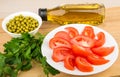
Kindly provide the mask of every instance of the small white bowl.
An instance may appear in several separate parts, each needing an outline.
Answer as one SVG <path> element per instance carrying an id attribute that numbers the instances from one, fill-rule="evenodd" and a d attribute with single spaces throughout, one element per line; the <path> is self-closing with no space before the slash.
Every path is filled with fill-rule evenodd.
<path id="1" fill-rule="evenodd" d="M 9 20 L 14 18 L 14 17 L 19 15 L 28 16 L 32 17 L 37 20 L 39 25 L 38 26 L 38 27 L 31 31 L 29 33 L 33 35 L 36 34 L 41 26 L 42 22 L 42 20 L 40 16 L 32 12 L 24 11 L 20 12 L 17 12 L 12 14 L 8 16 L 3 20 L 2 25 L 3 30 L 11 36 L 14 37 L 21 37 L 21 34 L 12 33 L 8 31 L 6 25 L 9 21 Z"/>

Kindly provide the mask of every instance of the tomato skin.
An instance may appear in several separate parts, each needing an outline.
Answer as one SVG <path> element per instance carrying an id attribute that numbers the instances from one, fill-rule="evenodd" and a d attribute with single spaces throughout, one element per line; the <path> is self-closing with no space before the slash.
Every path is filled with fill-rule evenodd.
<path id="1" fill-rule="evenodd" d="M 84 47 L 90 47 L 88 48 L 94 47 L 94 40 L 88 37 L 87 37 L 80 35 L 78 36 L 77 36 L 72 39 L 71 40 L 72 45 L 73 44 L 77 44 Z"/>
<path id="2" fill-rule="evenodd" d="M 82 35 L 93 39 L 94 37 L 95 39 L 95 36 L 94 29 L 90 26 L 86 26 L 82 32 Z"/>
<path id="3" fill-rule="evenodd" d="M 105 64 L 109 62 L 110 61 L 105 59 L 105 58 L 98 56 L 94 54 L 95 55 L 88 56 L 87 59 L 91 64 L 96 65 L 100 65 Z"/>
<path id="4" fill-rule="evenodd" d="M 58 32 L 53 36 L 55 37 L 64 38 L 62 39 L 70 40 L 70 37 L 67 32 L 64 31 L 60 31 Z"/>
<path id="5" fill-rule="evenodd" d="M 69 70 L 74 70 L 75 69 L 74 66 L 75 66 L 74 63 L 74 56 L 72 55 L 67 55 L 64 60 L 64 67 Z"/>
<path id="6" fill-rule="evenodd" d="M 95 53 L 97 55 L 102 56 L 106 56 L 113 52 L 114 48 L 114 46 L 110 47 L 101 47 L 93 48 L 91 49 L 93 53 Z"/>
<path id="7" fill-rule="evenodd" d="M 79 35 L 79 33 L 77 29 L 73 27 L 66 27 L 65 30 L 67 30 L 68 33 L 71 38 L 73 38 L 78 35 Z"/>
<path id="8" fill-rule="evenodd" d="M 72 46 L 73 54 L 77 55 L 75 56 L 80 56 L 87 57 L 87 56 L 92 54 L 92 53 L 89 48 L 87 48 L 74 44 Z"/>
<path id="9" fill-rule="evenodd" d="M 80 57 L 76 57 L 75 62 L 76 66 L 80 71 L 85 72 L 89 72 L 93 71 L 93 69 L 92 65 L 88 63 L 88 61 L 84 58 Z"/>
<path id="10" fill-rule="evenodd" d="M 56 48 L 62 46 L 66 47 L 71 48 L 71 43 L 68 41 L 62 38 L 56 37 L 52 38 L 49 42 L 49 47 L 53 49 L 54 48 Z"/>
<path id="11" fill-rule="evenodd" d="M 72 50 L 70 48 L 64 47 L 58 47 L 53 49 L 52 59 L 56 62 L 63 61 L 65 57 L 65 56 L 70 55 L 72 55 Z"/>
<path id="12" fill-rule="evenodd" d="M 94 47 L 98 47 L 102 46 L 105 42 L 105 34 L 103 32 L 99 32 L 97 35 L 97 39 L 95 39 L 95 43 Z"/>

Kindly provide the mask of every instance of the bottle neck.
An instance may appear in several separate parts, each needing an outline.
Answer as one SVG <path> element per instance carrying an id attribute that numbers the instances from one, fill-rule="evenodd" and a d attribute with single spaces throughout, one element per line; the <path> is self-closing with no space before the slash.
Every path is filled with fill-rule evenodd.
<path id="1" fill-rule="evenodd" d="M 42 19 L 43 21 L 47 21 L 47 9 L 45 8 L 40 8 L 38 11 L 39 15 Z"/>

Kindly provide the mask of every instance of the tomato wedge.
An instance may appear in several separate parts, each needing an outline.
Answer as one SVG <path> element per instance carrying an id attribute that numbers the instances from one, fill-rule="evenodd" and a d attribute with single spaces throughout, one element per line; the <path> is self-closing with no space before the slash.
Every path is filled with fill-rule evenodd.
<path id="1" fill-rule="evenodd" d="M 99 47 L 103 45 L 105 42 L 105 34 L 103 32 L 99 32 L 97 35 L 97 39 L 95 41 L 95 47 Z"/>
<path id="2" fill-rule="evenodd" d="M 67 30 L 68 33 L 71 38 L 73 38 L 78 35 L 79 35 L 79 33 L 77 29 L 73 27 L 66 27 L 65 30 Z"/>
<path id="3" fill-rule="evenodd" d="M 83 35 L 87 37 L 92 38 L 92 39 L 95 38 L 94 29 L 90 26 L 86 26 L 82 32 L 82 36 Z"/>
<path id="4" fill-rule="evenodd" d="M 76 66 L 80 71 L 85 72 L 89 72 L 93 71 L 93 69 L 92 65 L 88 63 L 88 61 L 84 58 L 80 57 L 76 57 L 75 61 L 76 65 Z"/>
<path id="5" fill-rule="evenodd" d="M 72 52 L 70 48 L 64 47 L 58 47 L 53 49 L 52 59 L 56 62 L 63 61 L 65 57 L 65 56 L 70 55 L 72 55 Z"/>
<path id="6" fill-rule="evenodd" d="M 62 38 L 68 40 L 70 40 L 70 37 L 67 32 L 63 31 L 60 31 L 56 33 L 54 37 L 57 37 Z"/>
<path id="7" fill-rule="evenodd" d="M 91 64 L 96 65 L 100 65 L 105 64 L 109 62 L 110 61 L 105 59 L 105 58 L 95 55 L 91 55 L 87 57 L 87 59 Z"/>
<path id="8" fill-rule="evenodd" d="M 106 56 L 113 52 L 114 48 L 114 46 L 110 47 L 104 47 L 92 48 L 92 52 L 100 56 Z"/>
<path id="9" fill-rule="evenodd" d="M 72 55 L 67 55 L 64 60 L 64 67 L 69 70 L 74 70 L 75 69 L 74 66 L 75 66 L 74 63 L 74 56 Z"/>
<path id="10" fill-rule="evenodd" d="M 52 38 L 49 42 L 50 49 L 51 47 L 52 49 L 55 48 L 62 46 L 66 47 L 71 48 L 71 46 L 70 42 L 62 38 L 56 37 Z"/>
<path id="11" fill-rule="evenodd" d="M 77 44 L 84 47 L 89 47 L 90 48 L 94 46 L 94 40 L 90 38 L 85 36 L 80 35 L 75 37 L 71 40 L 72 45 L 73 44 Z"/>
<path id="12" fill-rule="evenodd" d="M 80 56 L 87 57 L 87 56 L 92 54 L 92 53 L 89 48 L 87 48 L 74 44 L 72 46 L 73 54 L 77 55 L 75 56 Z"/>

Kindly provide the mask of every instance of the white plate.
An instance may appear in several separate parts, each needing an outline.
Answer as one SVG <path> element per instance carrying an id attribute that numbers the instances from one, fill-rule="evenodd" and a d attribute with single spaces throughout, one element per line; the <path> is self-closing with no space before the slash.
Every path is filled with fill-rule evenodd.
<path id="1" fill-rule="evenodd" d="M 43 43 L 41 49 L 42 47 L 42 52 L 43 56 L 46 56 L 48 64 L 49 64 L 56 69 L 60 71 L 68 74 L 77 75 L 89 75 L 99 73 L 107 69 L 111 66 L 112 66 L 112 65 L 116 60 L 118 56 L 118 46 L 114 38 L 107 32 L 97 27 L 93 26 L 92 26 L 94 30 L 95 34 L 101 31 L 105 33 L 106 38 L 106 42 L 105 42 L 104 46 L 115 46 L 115 48 L 113 52 L 114 53 L 112 53 L 104 58 L 106 58 L 106 59 L 110 60 L 109 62 L 103 65 L 96 66 L 92 66 L 94 67 L 94 71 L 90 72 L 83 72 L 79 71 L 76 67 L 74 71 L 68 70 L 64 67 L 63 62 L 54 62 L 51 57 L 52 55 L 53 50 L 49 48 L 49 40 L 54 36 L 56 32 L 60 31 L 64 31 L 64 28 L 70 26 L 70 27 L 74 27 L 81 33 L 86 25 L 84 24 L 70 24 L 68 25 L 62 26 L 55 29 L 48 33 L 44 39 Z"/>

